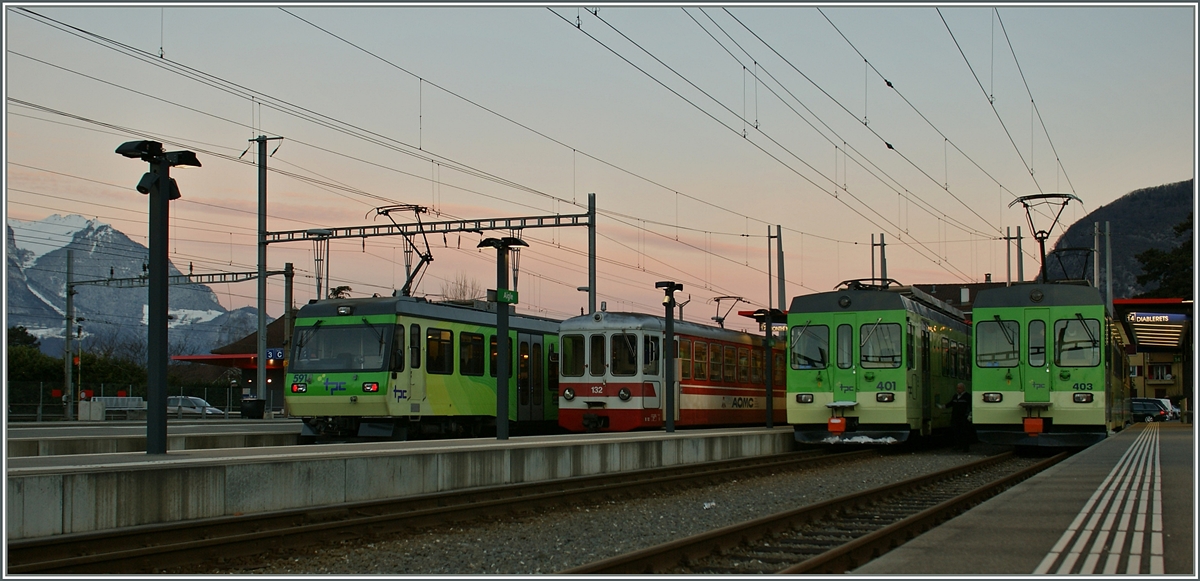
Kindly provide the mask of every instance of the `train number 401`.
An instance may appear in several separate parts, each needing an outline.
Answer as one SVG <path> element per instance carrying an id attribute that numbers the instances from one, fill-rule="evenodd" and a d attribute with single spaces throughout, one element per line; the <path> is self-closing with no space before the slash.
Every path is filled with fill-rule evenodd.
<path id="1" fill-rule="evenodd" d="M 897 387 L 897 383 L 894 381 L 887 381 L 885 382 L 879 382 L 877 385 L 877 390 L 884 391 L 896 391 Z"/>
<path id="2" fill-rule="evenodd" d="M 1093 391 L 1093 384 L 1089 382 L 1090 383 L 1077 383 L 1073 384 L 1073 389 L 1077 391 Z"/>

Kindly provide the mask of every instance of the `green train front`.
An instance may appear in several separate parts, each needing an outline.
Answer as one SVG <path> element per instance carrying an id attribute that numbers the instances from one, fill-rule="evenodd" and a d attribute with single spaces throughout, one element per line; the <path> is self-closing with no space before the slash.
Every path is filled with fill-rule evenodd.
<path id="1" fill-rule="evenodd" d="M 973 420 L 979 439 L 989 443 L 1025 446 L 1088 446 L 1122 428 L 1129 420 L 1127 399 L 1128 385 L 1127 361 L 1118 334 L 1114 332 L 1100 293 L 1092 287 L 1072 284 L 1023 284 L 979 292 L 973 308 L 975 344 Z"/>
<path id="2" fill-rule="evenodd" d="M 287 372 L 285 398 L 289 415 L 302 418 L 304 437 L 373 437 L 403 439 L 430 436 L 476 436 L 494 433 L 496 409 L 496 367 L 497 355 L 494 306 L 483 304 L 431 303 L 422 298 L 392 297 L 314 301 L 300 309 L 297 315 Z M 557 321 L 511 314 L 510 319 L 510 347 L 509 418 L 513 433 L 536 433 L 554 429 L 557 418 Z"/>
<path id="3" fill-rule="evenodd" d="M 969 327 L 959 312 L 916 288 L 897 286 L 883 288 L 854 285 L 847 289 L 794 297 L 788 312 L 789 342 L 789 364 L 787 382 L 787 420 L 794 426 L 796 442 L 891 444 L 906 441 L 913 433 L 927 435 L 949 426 L 950 412 L 939 407 L 950 400 L 959 381 L 969 384 Z"/>

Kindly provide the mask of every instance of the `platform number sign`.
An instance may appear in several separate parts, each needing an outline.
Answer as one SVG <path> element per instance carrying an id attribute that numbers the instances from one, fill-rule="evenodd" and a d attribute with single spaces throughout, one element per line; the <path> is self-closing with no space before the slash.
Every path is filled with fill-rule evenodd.
<path id="1" fill-rule="evenodd" d="M 268 348 L 265 352 L 266 359 L 271 360 L 280 360 L 284 359 L 284 348 Z"/>

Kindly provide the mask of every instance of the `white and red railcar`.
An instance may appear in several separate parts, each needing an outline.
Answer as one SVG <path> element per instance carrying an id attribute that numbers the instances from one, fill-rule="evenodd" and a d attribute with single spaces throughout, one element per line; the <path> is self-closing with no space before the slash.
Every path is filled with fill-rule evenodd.
<path id="1" fill-rule="evenodd" d="M 661 316 L 631 313 L 599 312 L 562 321 L 560 328 L 559 425 L 571 431 L 623 431 L 664 426 L 665 367 L 661 347 L 664 343 L 665 319 Z M 675 426 L 765 425 L 767 404 L 763 336 L 676 320 L 673 331 L 679 348 L 674 391 Z M 773 422 L 783 425 L 786 421 L 785 347 L 781 342 L 774 352 L 772 366 Z"/>

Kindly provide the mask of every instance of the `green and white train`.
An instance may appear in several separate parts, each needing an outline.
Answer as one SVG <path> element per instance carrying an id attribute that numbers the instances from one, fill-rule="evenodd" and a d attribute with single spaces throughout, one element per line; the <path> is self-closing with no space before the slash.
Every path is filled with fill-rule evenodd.
<path id="1" fill-rule="evenodd" d="M 289 415 L 303 418 L 302 437 L 366 437 L 398 439 L 455 436 L 481 436 L 495 433 L 497 369 L 496 312 L 488 303 L 433 303 L 421 298 L 400 296 L 380 298 L 332 299 L 311 302 L 298 311 L 287 368 L 285 399 Z M 510 341 L 509 420 L 513 434 L 550 432 L 557 428 L 558 356 L 558 321 L 510 313 Z"/>
<path id="2" fill-rule="evenodd" d="M 950 426 L 950 410 L 940 407 L 950 400 L 959 381 L 970 387 L 970 328 L 961 312 L 922 291 L 890 281 L 871 280 L 841 282 L 839 290 L 794 297 L 788 310 L 789 366 L 787 373 L 787 421 L 794 426 L 796 442 L 893 444 L 908 440 L 911 435 L 931 435 Z"/>
<path id="3" fill-rule="evenodd" d="M 1026 283 L 979 292 L 973 307 L 975 347 L 973 412 L 975 429 L 982 442 L 1022 446 L 1075 447 L 1093 444 L 1130 423 L 1128 365 L 1119 333 L 1115 328 L 1099 291 L 1087 285 Z"/>

